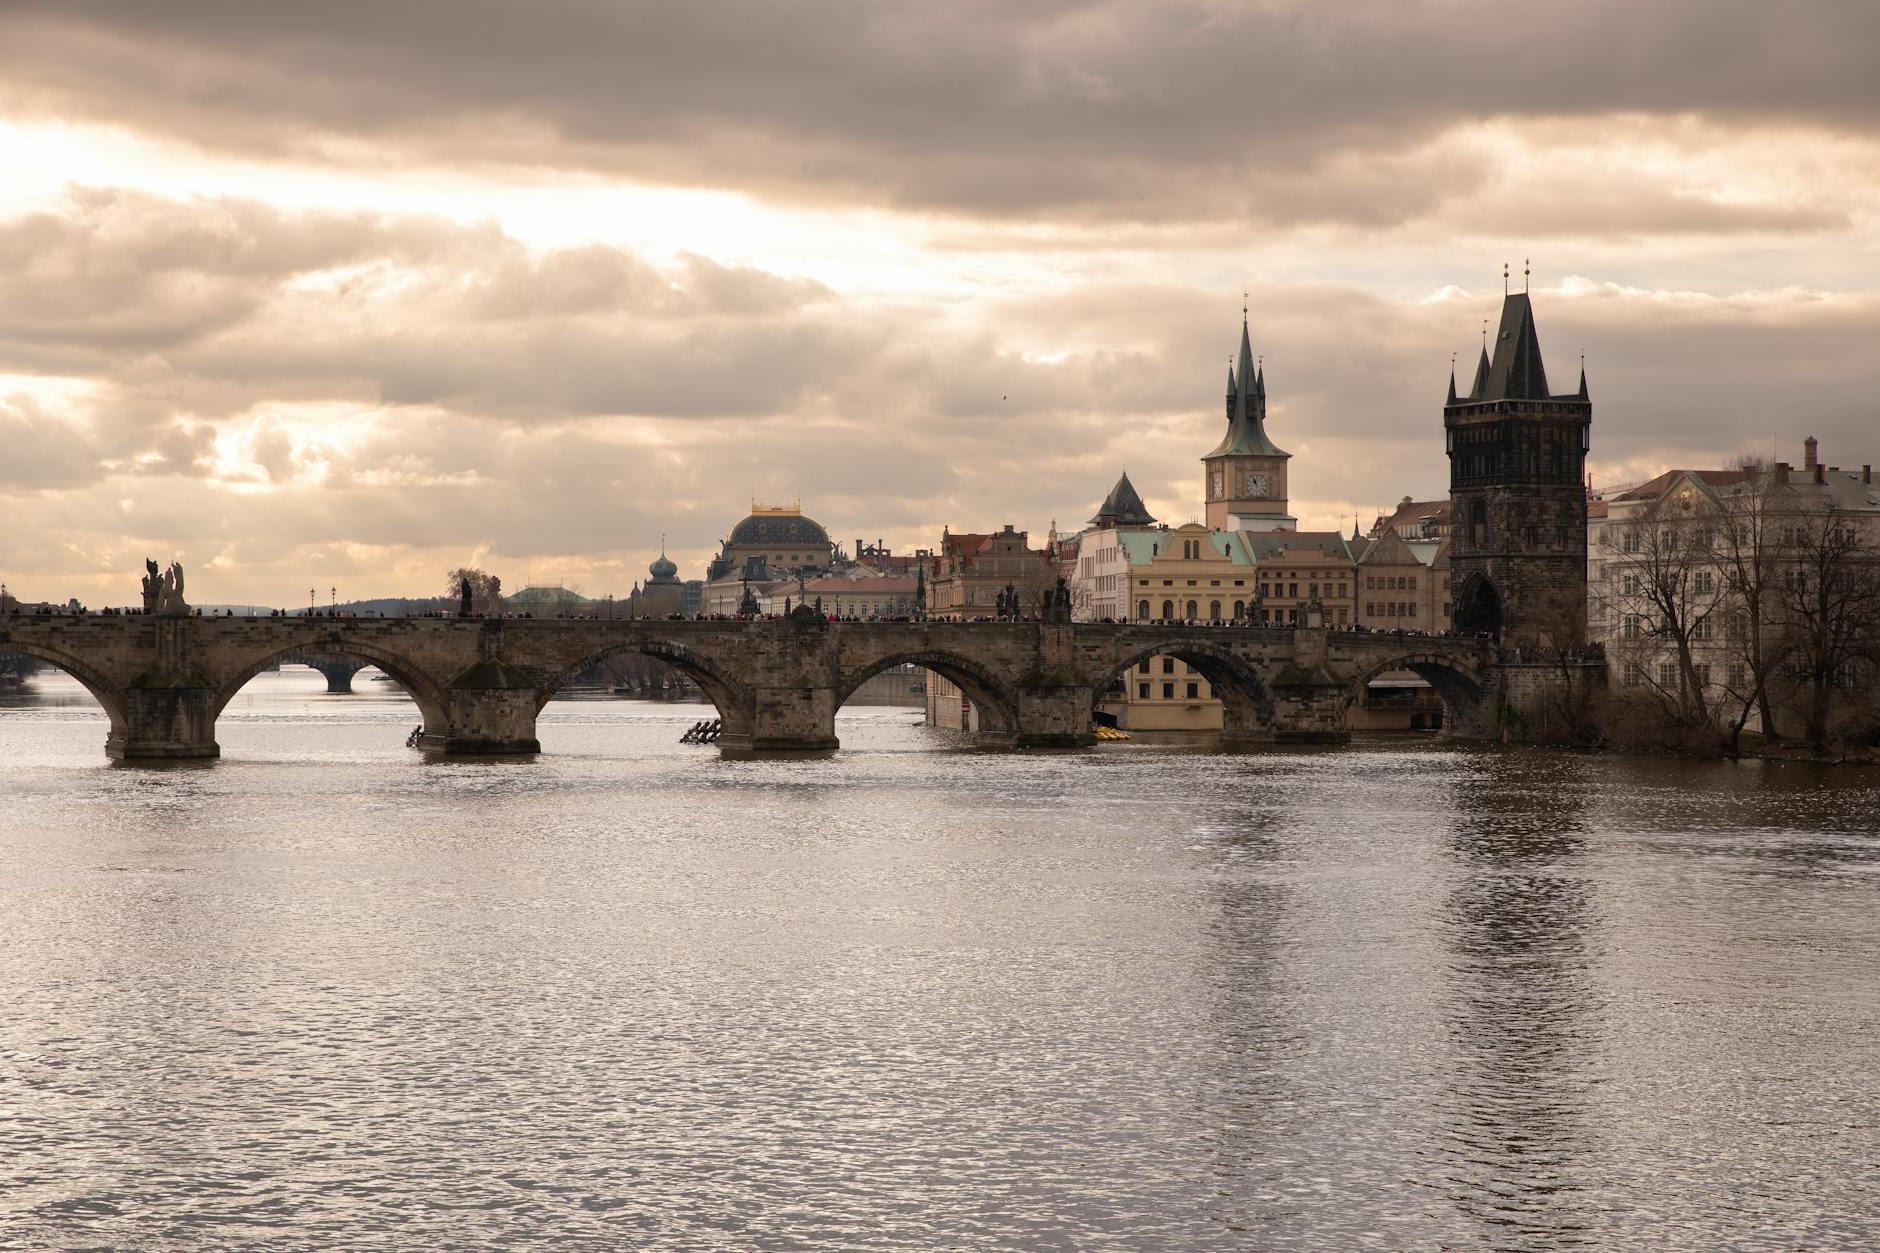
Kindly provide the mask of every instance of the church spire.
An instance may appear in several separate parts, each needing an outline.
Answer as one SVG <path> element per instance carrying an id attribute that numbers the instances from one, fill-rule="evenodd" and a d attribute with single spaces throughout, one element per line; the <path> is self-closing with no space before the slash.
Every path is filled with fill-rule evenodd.
<path id="1" fill-rule="evenodd" d="M 1220 444 L 1205 458 L 1232 455 L 1287 456 L 1274 445 L 1264 430 L 1265 396 L 1263 358 L 1258 366 L 1252 350 L 1248 317 L 1244 308 L 1242 333 L 1235 365 L 1230 368 L 1230 378 L 1236 385 L 1228 395 L 1228 429 Z"/>
<path id="2" fill-rule="evenodd" d="M 1250 333 L 1246 312 L 1243 308 L 1243 326 L 1238 358 L 1238 376 L 1242 385 L 1237 393 L 1234 414 L 1234 421 L 1245 422 L 1249 417 L 1249 403 L 1258 383 L 1256 377 L 1250 341 Z"/>

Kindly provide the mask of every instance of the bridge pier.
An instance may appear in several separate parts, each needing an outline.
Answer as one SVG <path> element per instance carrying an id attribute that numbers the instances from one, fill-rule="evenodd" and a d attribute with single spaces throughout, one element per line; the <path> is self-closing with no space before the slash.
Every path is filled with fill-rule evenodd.
<path id="1" fill-rule="evenodd" d="M 129 687 L 119 695 L 123 709 L 114 713 L 112 728 L 106 739 L 106 755 L 114 760 L 147 761 L 219 758 L 220 750 L 215 737 L 216 716 L 221 703 L 215 690 L 205 685 L 189 683 L 174 685 L 146 683 Z"/>
<path id="2" fill-rule="evenodd" d="M 424 729 L 415 746 L 425 752 L 473 755 L 529 755 L 541 752 L 535 724 L 541 701 L 541 687 L 534 675 L 499 660 L 484 660 L 463 673 L 446 688 L 438 726 L 427 709 Z"/>
<path id="3" fill-rule="evenodd" d="M 722 731 L 718 741 L 722 755 L 737 757 L 760 755 L 818 754 L 830 752 L 840 747 L 834 724 L 839 695 L 834 686 L 758 687 L 745 708 L 721 710 Z"/>
<path id="4" fill-rule="evenodd" d="M 1276 712 L 1275 742 L 1291 744 L 1341 744 L 1350 741 L 1348 716 L 1349 695 L 1347 684 L 1333 677 L 1321 666 L 1309 670 L 1291 665 L 1284 670 L 1271 686 Z"/>
<path id="5" fill-rule="evenodd" d="M 337 661 L 307 662 L 309 666 L 322 674 L 326 680 L 328 694 L 349 694 L 353 693 L 352 680 L 354 675 L 366 667 L 365 663 Z"/>
<path id="6" fill-rule="evenodd" d="M 1071 748 L 1096 743 L 1092 715 L 1092 692 L 1089 686 L 1073 682 L 1061 684 L 1033 684 L 1019 687 L 1016 726 L 1009 742 L 1017 748 Z"/>

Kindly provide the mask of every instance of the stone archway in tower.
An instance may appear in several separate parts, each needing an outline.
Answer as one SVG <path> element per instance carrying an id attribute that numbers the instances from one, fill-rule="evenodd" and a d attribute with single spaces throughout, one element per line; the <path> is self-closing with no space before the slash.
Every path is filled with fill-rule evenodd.
<path id="1" fill-rule="evenodd" d="M 1503 628 L 1503 609 L 1501 596 L 1490 579 L 1478 572 L 1470 575 L 1459 589 L 1454 608 L 1453 621 L 1457 631 L 1465 633 L 1483 633 L 1499 639 Z"/>

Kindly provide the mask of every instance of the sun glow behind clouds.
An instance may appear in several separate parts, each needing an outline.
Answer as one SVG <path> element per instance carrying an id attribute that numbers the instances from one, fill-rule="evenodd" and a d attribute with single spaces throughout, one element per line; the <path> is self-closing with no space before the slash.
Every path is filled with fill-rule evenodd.
<path id="1" fill-rule="evenodd" d="M 666 187 L 511 167 L 467 171 L 429 167 L 337 168 L 221 157 L 109 127 L 0 120 L 0 163 L 10 174 L 0 192 L 0 217 L 55 205 L 73 185 L 130 188 L 177 199 L 235 196 L 290 210 L 330 210 L 438 217 L 463 224 L 495 222 L 506 235 L 542 250 L 599 242 L 627 248 L 665 265 L 698 253 L 728 265 L 757 265 L 774 274 L 814 278 L 860 296 L 895 296 L 946 291 L 963 295 L 974 288 L 970 266 L 922 250 L 930 225 L 870 209 L 811 209 L 765 204 L 746 194 L 708 189 Z"/>

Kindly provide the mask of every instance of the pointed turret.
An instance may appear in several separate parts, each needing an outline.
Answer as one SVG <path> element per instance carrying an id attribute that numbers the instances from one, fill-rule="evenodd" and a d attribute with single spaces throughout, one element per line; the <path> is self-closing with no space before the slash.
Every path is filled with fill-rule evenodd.
<path id="1" fill-rule="evenodd" d="M 1582 358 L 1578 388 L 1576 398 L 1583 401 L 1590 401 L 1590 398 L 1584 364 L 1584 359 Z"/>
<path id="2" fill-rule="evenodd" d="M 1485 345 L 1481 352 L 1475 375 L 1467 399 L 1472 400 L 1484 400 L 1491 370 L 1490 359 Z"/>
<path id="3" fill-rule="evenodd" d="M 1112 528 L 1128 526 L 1152 526 L 1156 521 L 1149 513 L 1125 471 L 1117 481 L 1091 521 L 1091 525 L 1101 528 Z"/>
<path id="4" fill-rule="evenodd" d="M 1452 360 L 1452 368 L 1449 380 L 1448 393 L 1446 403 L 1452 405 L 1458 402 L 1458 397 L 1456 389 L 1456 378 L 1454 364 Z"/>

